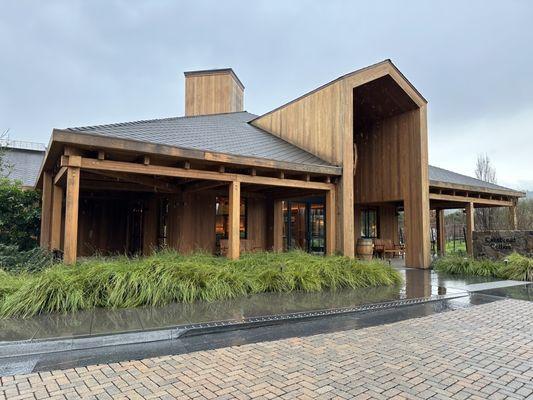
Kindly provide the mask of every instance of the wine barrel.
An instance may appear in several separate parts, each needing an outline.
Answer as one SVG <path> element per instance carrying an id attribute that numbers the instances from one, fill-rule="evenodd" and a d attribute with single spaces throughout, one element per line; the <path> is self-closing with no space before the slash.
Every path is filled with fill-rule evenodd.
<path id="1" fill-rule="evenodd" d="M 372 239 L 364 238 L 359 238 L 357 241 L 356 251 L 357 251 L 358 258 L 362 259 L 363 260 L 371 260 L 373 256 L 373 247 L 374 247 Z"/>

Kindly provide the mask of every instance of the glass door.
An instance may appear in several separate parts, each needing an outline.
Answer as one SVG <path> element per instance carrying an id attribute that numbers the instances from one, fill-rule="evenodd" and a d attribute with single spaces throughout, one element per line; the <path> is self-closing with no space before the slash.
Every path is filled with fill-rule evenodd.
<path id="1" fill-rule="evenodd" d="M 286 201 L 283 208 L 285 225 L 284 223 L 284 250 L 295 250 L 297 249 L 318 254 L 325 254 L 325 208 L 323 203 L 311 201 Z"/>
<path id="2" fill-rule="evenodd" d="M 311 203 L 309 206 L 309 251 L 313 253 L 321 254 L 325 254 L 325 209 L 324 204 Z"/>
<path id="3" fill-rule="evenodd" d="M 290 212 L 289 227 L 289 248 L 293 250 L 297 249 L 306 251 L 308 250 L 307 223 L 306 203 L 294 202 L 290 202 L 289 205 Z"/>

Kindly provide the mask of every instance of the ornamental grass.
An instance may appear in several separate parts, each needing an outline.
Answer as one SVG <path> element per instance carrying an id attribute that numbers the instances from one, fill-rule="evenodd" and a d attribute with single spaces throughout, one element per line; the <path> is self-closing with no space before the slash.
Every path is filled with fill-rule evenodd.
<path id="1" fill-rule="evenodd" d="M 27 317 L 43 313 L 70 312 L 98 307 L 111 308 L 127 308 L 143 306 L 160 306 L 175 302 L 191 303 L 197 301 L 214 301 L 267 292 L 317 291 L 397 285 L 401 283 L 401 276 L 395 269 L 379 261 L 364 262 L 340 256 L 315 256 L 303 252 L 275 253 L 266 252 L 245 254 L 237 261 L 205 254 L 183 255 L 171 250 L 162 250 L 151 256 L 138 258 L 118 257 L 105 258 L 101 257 L 84 259 L 74 266 L 56 265 L 37 273 L 19 275 L 1 272 L 0 297 L 0 317 Z"/>
<path id="2" fill-rule="evenodd" d="M 505 279 L 527 281 L 533 281 L 533 258 L 523 256 L 517 253 L 513 253 L 504 259 L 500 260 L 476 259 L 454 255 L 439 258 L 433 262 L 433 267 L 438 271 L 451 274 L 484 276 Z"/>

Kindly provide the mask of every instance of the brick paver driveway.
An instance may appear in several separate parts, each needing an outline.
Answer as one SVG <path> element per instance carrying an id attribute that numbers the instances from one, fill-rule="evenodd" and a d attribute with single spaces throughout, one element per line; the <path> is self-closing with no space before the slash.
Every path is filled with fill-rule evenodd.
<path id="1" fill-rule="evenodd" d="M 533 398 L 533 302 L 504 300 L 497 302 L 382 326 L 205 351 L 134 361 L 1 378 L 0 396 L 11 398 L 99 398 L 376 398 L 496 399 L 505 398 Z"/>

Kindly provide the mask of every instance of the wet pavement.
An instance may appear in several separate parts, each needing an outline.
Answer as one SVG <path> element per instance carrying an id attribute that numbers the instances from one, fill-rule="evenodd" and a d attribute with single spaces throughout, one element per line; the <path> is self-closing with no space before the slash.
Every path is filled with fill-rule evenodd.
<path id="1" fill-rule="evenodd" d="M 219 321 L 241 321 L 251 318 L 354 307 L 362 305 L 418 298 L 434 298 L 440 296 L 466 296 L 470 292 L 482 290 L 490 295 L 530 300 L 533 284 L 528 286 L 518 282 L 507 288 L 500 288 L 501 282 L 494 279 L 481 277 L 466 277 L 440 274 L 434 271 L 413 269 L 397 266 L 404 279 L 402 286 L 364 288 L 356 290 L 329 291 L 312 293 L 297 292 L 289 293 L 264 293 L 236 299 L 212 302 L 198 302 L 191 304 L 174 303 L 163 307 L 144 307 L 133 309 L 97 309 L 67 314 L 43 315 L 25 319 L 8 319 L 0 320 L 0 344 L 15 341 L 35 341 L 54 338 L 73 338 L 162 329 L 192 324 L 211 323 Z"/>
<path id="2" fill-rule="evenodd" d="M 507 298 L 533 301 L 533 285 L 520 282 L 500 281 L 490 278 L 439 274 L 435 271 L 411 269 L 396 265 L 405 283 L 396 287 L 381 287 L 313 293 L 267 293 L 236 299 L 209 303 L 173 304 L 164 307 L 115 310 L 98 309 L 66 315 L 50 315 L 24 319 L 0 320 L 0 375 L 59 369 L 159 356 L 170 354 L 182 354 L 194 351 L 214 349 L 223 347 L 370 327 L 493 302 Z M 122 341 L 124 336 L 130 334 L 193 324 L 212 323 L 219 321 L 242 321 L 247 319 L 267 316 L 274 318 L 267 323 L 237 326 L 176 336 L 171 339 L 133 342 Z M 75 340 L 86 337 L 98 338 L 110 334 L 114 341 L 104 346 L 94 346 L 90 348 L 64 348 L 40 352 L 2 353 L 2 346 L 16 341 L 25 348 L 30 344 L 47 345 L 48 339 L 57 338 Z M 318 317 L 275 321 L 278 315 L 323 311 Z M 365 306 L 389 303 L 388 307 Z M 349 309 L 339 315 L 333 311 L 343 309 Z M 411 299 L 425 299 L 423 303 Z"/>
<path id="3" fill-rule="evenodd" d="M 172 340 L 114 346 L 22 356 L 1 358 L 0 376 L 59 369 L 74 368 L 91 365 L 141 359 L 166 355 L 186 354 L 192 352 L 296 337 L 304 337 L 319 334 L 372 327 L 439 313 L 498 301 L 497 297 L 473 294 L 458 298 L 442 300 L 390 309 L 378 310 L 348 314 L 327 316 L 319 319 L 296 321 L 282 324 L 223 331 L 182 337 Z"/>

